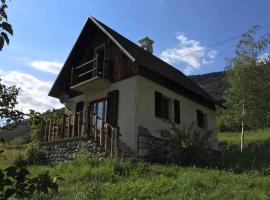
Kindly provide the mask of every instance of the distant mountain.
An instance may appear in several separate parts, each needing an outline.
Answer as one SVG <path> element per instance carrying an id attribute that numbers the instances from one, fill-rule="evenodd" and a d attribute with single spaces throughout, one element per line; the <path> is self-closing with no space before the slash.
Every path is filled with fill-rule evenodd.
<path id="1" fill-rule="evenodd" d="M 220 101 L 224 100 L 223 99 L 223 95 L 226 88 L 226 84 L 224 79 L 225 77 L 225 73 L 223 72 L 214 72 L 205 74 L 197 75 L 188 76 L 194 81 L 207 92 L 216 99 Z"/>

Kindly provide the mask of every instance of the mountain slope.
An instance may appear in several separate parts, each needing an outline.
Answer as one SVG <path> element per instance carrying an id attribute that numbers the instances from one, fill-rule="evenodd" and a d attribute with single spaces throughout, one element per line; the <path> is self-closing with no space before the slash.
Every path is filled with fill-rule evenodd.
<path id="1" fill-rule="evenodd" d="M 220 101 L 224 100 L 223 99 L 223 95 L 226 88 L 226 84 L 224 79 L 225 77 L 225 73 L 223 72 L 213 72 L 211 73 L 203 74 L 199 75 L 195 75 L 189 76 L 195 82 L 213 97 Z"/>

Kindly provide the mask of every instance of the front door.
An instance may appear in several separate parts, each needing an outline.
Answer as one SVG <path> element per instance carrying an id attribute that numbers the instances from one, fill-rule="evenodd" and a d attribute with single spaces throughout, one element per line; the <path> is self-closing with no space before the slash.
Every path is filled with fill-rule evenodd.
<path id="1" fill-rule="evenodd" d="M 92 127 L 96 127 L 97 129 L 97 134 L 99 134 L 102 126 L 102 121 L 106 121 L 107 107 L 107 99 L 105 98 L 90 103 L 90 110 L 91 118 L 90 116 L 91 121 L 90 123 Z M 94 117 L 95 115 L 96 117 L 96 118 Z M 93 130 L 92 128 L 91 130 Z"/>

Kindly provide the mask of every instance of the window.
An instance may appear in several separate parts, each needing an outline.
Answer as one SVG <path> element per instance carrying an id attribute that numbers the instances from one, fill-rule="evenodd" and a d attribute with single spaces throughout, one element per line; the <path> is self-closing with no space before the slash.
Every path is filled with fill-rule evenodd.
<path id="1" fill-rule="evenodd" d="M 175 99 L 174 102 L 174 121 L 176 124 L 180 124 L 180 102 L 179 101 Z"/>
<path id="2" fill-rule="evenodd" d="M 197 110 L 197 126 L 200 128 L 206 128 L 207 120 L 207 115 L 201 111 L 199 110 Z"/>
<path id="3" fill-rule="evenodd" d="M 171 99 L 168 98 L 164 96 L 160 93 L 159 92 L 155 92 L 155 116 L 162 119 L 169 120 L 171 119 L 170 113 L 171 109 Z"/>
<path id="4" fill-rule="evenodd" d="M 170 100 L 168 98 L 162 97 L 162 107 L 161 118 L 168 120 L 170 120 L 169 113 L 169 102 Z"/>

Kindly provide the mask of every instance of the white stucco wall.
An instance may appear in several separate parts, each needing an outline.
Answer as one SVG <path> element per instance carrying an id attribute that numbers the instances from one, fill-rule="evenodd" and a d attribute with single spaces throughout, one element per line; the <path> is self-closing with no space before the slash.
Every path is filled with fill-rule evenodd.
<path id="1" fill-rule="evenodd" d="M 136 113 L 135 111 L 136 107 L 137 81 L 137 77 L 135 76 L 124 80 L 109 84 L 108 87 L 104 87 L 103 89 L 95 90 L 88 90 L 86 94 L 71 99 L 67 102 L 67 106 L 69 106 L 74 112 L 76 103 L 83 100 L 85 102 L 85 106 L 88 106 L 90 102 L 103 98 L 107 97 L 107 92 L 115 90 L 119 90 L 118 118 L 118 125 L 120 128 L 121 140 L 134 151 L 136 150 L 136 142 L 135 144 L 136 139 L 135 137 L 137 136 L 135 132 L 136 130 L 136 116 L 135 118 Z"/>
<path id="2" fill-rule="evenodd" d="M 176 99 L 180 101 L 180 108 L 181 124 L 186 124 L 188 125 L 193 122 L 196 124 L 197 120 L 197 115 L 196 110 L 200 110 L 207 114 L 207 125 L 208 129 L 216 133 L 216 112 L 188 99 L 164 87 L 141 76 L 133 76 L 133 77 L 114 83 L 109 84 L 108 87 L 102 89 L 89 91 L 83 95 L 73 98 L 68 101 L 68 106 L 75 110 L 75 104 L 80 101 L 85 100 L 85 106 L 89 105 L 90 102 L 106 97 L 108 92 L 114 90 L 119 90 L 118 122 L 119 128 L 120 126 L 121 140 L 134 151 L 137 152 L 137 136 L 139 127 L 141 126 L 148 129 L 152 135 L 160 136 L 160 129 L 167 129 L 171 128 L 171 124 L 169 122 L 155 117 L 155 91 L 159 92 L 171 99 Z M 173 120 L 173 105 L 170 113 Z M 216 140 L 215 133 L 212 140 Z M 171 102 L 172 106 L 173 102 Z"/>
<path id="3" fill-rule="evenodd" d="M 148 129 L 151 133 L 151 134 L 156 136 L 160 136 L 160 129 L 169 129 L 173 126 L 171 123 L 165 120 L 155 117 L 155 91 L 159 92 L 163 95 L 171 100 L 170 105 L 171 103 L 170 117 L 173 121 L 174 116 L 173 103 L 174 98 L 180 102 L 180 115 L 181 125 L 185 124 L 186 125 L 190 125 L 193 121 L 193 123 L 197 124 L 197 110 L 201 110 L 203 112 L 207 115 L 207 128 L 213 132 L 213 140 L 216 140 L 216 112 L 195 102 L 168 89 L 164 87 L 141 76 L 138 76 L 138 94 L 137 127 L 141 126 Z M 213 144 L 212 148 L 216 148 L 216 144 Z"/>

